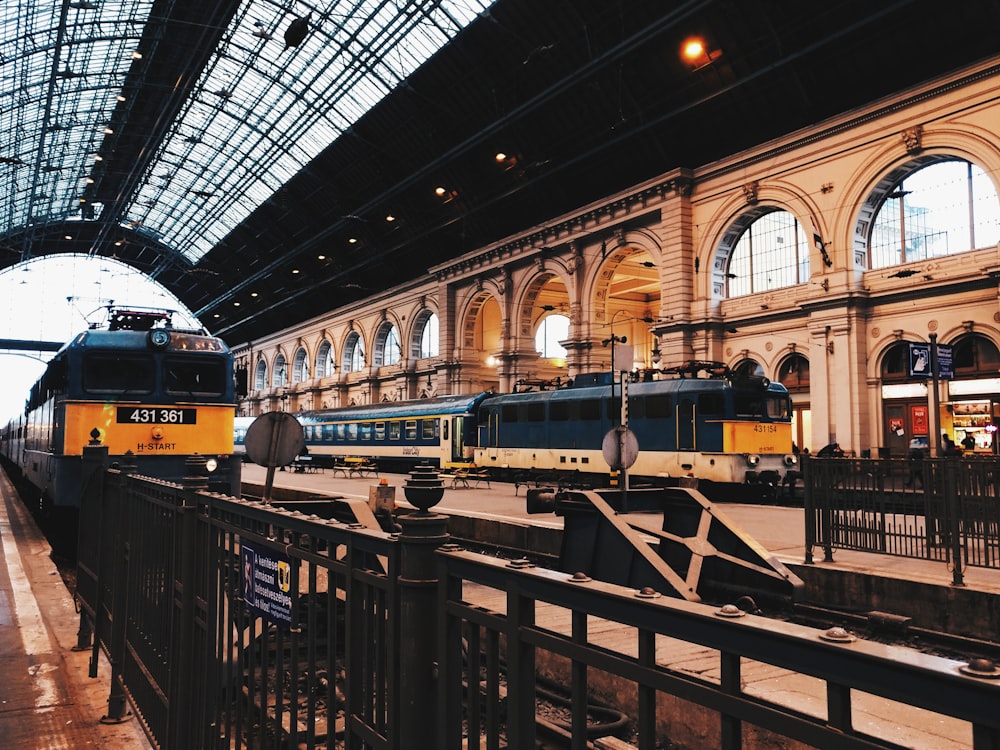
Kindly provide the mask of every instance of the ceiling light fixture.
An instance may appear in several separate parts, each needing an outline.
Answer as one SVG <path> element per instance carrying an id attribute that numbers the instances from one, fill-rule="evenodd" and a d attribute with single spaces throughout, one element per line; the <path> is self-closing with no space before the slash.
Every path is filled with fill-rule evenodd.
<path id="1" fill-rule="evenodd" d="M 690 66 L 692 70 L 697 70 L 711 64 L 721 56 L 721 50 L 710 50 L 703 39 L 699 37 L 690 37 L 684 41 L 681 47 L 681 58 Z"/>
<path id="2" fill-rule="evenodd" d="M 138 51 L 131 51 L 131 56 L 133 60 L 141 60 L 142 58 L 142 53 Z"/>

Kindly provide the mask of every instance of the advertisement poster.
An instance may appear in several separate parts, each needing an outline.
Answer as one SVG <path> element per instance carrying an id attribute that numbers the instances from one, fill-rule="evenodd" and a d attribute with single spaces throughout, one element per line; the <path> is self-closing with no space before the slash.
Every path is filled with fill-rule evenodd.
<path id="1" fill-rule="evenodd" d="M 927 406 L 923 405 L 911 405 L 911 421 L 912 431 L 914 435 L 928 435 L 928 415 Z"/>
<path id="2" fill-rule="evenodd" d="M 241 549 L 242 594 L 249 610 L 266 618 L 275 624 L 285 629 L 291 628 L 291 562 L 285 555 L 266 548 L 257 548 L 242 540 Z"/>

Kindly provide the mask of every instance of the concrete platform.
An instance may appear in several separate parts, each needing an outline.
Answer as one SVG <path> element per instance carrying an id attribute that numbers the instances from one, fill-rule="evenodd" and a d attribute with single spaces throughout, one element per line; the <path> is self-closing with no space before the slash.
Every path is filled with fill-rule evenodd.
<path id="1" fill-rule="evenodd" d="M 85 747 L 106 750 L 145 750 L 151 747 L 136 719 L 118 724 L 103 724 L 100 719 L 107 714 L 111 667 L 102 655 L 97 678 L 88 677 L 91 651 L 75 651 L 79 619 L 73 600 L 50 557 L 50 547 L 21 503 L 5 474 L 0 470 L 0 553 L 3 563 L 0 569 L 0 688 L 0 745 L 11 750 L 77 750 Z"/>

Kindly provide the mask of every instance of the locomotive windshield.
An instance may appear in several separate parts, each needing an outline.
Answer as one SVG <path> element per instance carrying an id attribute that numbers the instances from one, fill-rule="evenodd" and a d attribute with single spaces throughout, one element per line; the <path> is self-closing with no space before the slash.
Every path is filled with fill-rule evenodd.
<path id="1" fill-rule="evenodd" d="M 155 389 L 155 373 L 152 360 L 147 356 L 131 356 L 127 354 L 106 352 L 90 352 L 83 357 L 82 384 L 84 392 L 98 394 L 149 394 Z"/>
<path id="2" fill-rule="evenodd" d="M 177 358 L 169 357 L 164 360 L 164 381 L 166 393 L 177 395 L 221 396 L 226 392 L 227 382 L 226 366 L 223 360 L 212 358 Z"/>

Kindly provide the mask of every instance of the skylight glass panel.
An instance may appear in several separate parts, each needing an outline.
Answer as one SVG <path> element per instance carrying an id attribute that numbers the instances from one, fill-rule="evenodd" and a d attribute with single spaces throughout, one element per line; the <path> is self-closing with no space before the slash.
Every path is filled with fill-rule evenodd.
<path id="1" fill-rule="evenodd" d="M 193 95 L 161 149 L 129 213 L 129 218 L 159 229 L 165 241 L 196 262 L 274 192 L 492 3 L 485 0 L 445 0 L 432 6 L 410 2 L 339 2 L 295 5 L 296 13 L 311 12 L 308 34 L 298 47 L 286 48 L 283 34 L 295 16 L 271 0 L 248 0 L 240 6 L 211 63 L 204 70 Z M 164 171 L 164 163 L 191 165 L 176 171 L 168 187 L 152 176 Z"/>
<path id="2" fill-rule="evenodd" d="M 111 115 L 142 26 L 152 7 L 152 2 L 94 2 L 70 2 L 63 20 L 64 2 L 5 3 L 0 11 L 0 130 L 9 136 L 0 147 L 0 192 L 6 199 L 0 211 L 4 231 L 16 230 L 28 225 L 92 215 L 88 211 L 82 214 L 79 198 L 95 154 L 104 138 L 103 130 Z"/>

